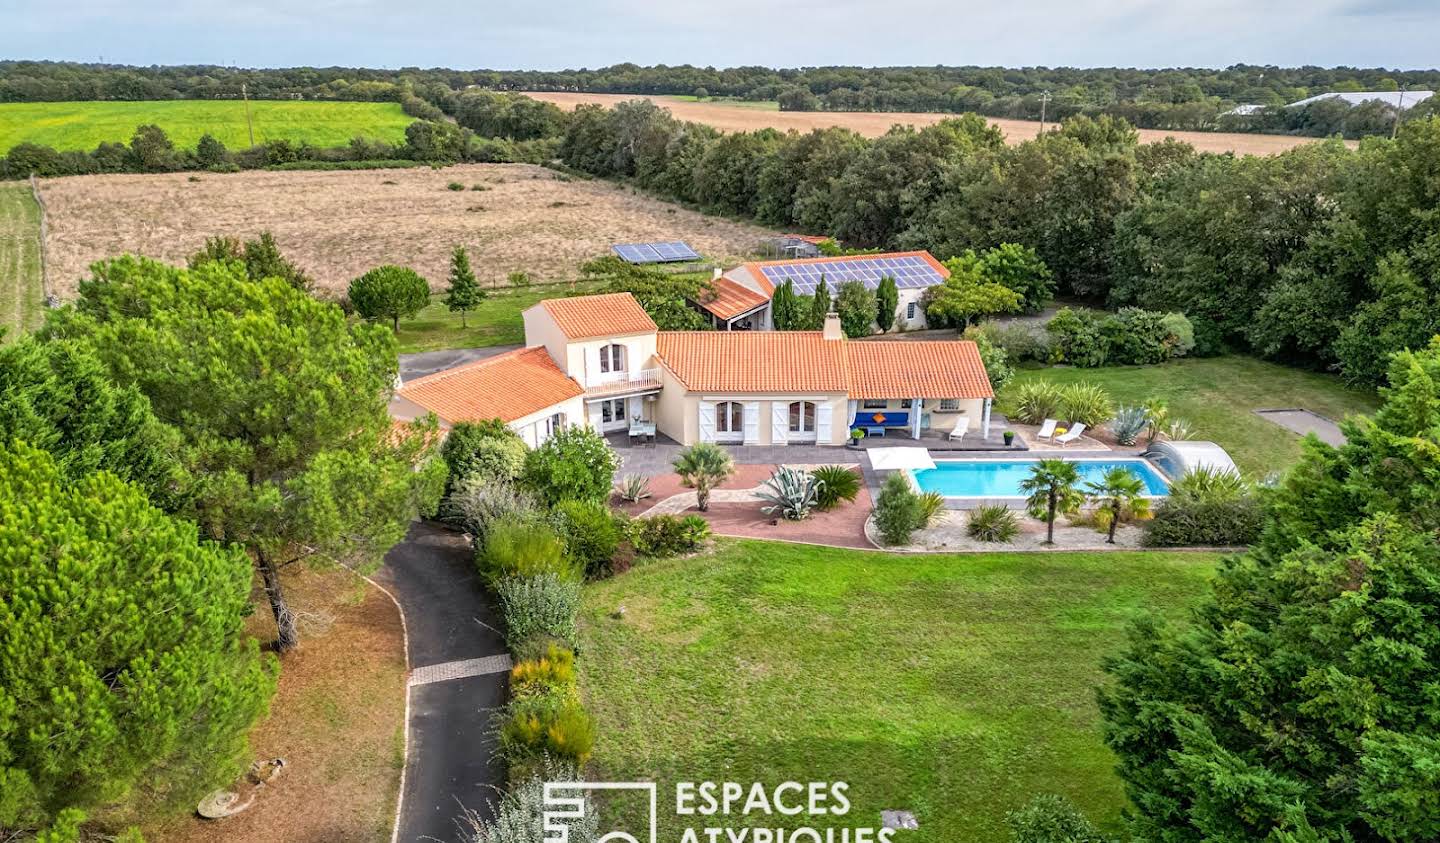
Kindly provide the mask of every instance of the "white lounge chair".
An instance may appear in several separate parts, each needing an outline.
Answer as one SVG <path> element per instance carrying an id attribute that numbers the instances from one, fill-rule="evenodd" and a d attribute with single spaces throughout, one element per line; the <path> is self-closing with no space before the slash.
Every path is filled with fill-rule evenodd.
<path id="1" fill-rule="evenodd" d="M 1043 440 L 1052 438 L 1058 423 L 1057 419 L 1045 419 L 1041 427 L 1036 435 L 1037 439 Z"/>
<path id="2" fill-rule="evenodd" d="M 1077 423 L 1064 434 L 1054 437 L 1053 442 L 1063 446 L 1081 437 L 1087 426 L 1082 423 Z"/>
<path id="3" fill-rule="evenodd" d="M 961 439 L 965 436 L 969 429 L 971 421 L 970 417 L 968 415 L 959 417 L 949 435 L 950 440 L 954 440 Z"/>

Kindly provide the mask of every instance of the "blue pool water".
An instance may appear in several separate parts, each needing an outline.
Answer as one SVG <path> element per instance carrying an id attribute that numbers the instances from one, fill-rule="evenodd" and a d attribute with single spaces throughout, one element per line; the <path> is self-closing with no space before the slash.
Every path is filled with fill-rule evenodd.
<path id="1" fill-rule="evenodd" d="M 1029 475 L 1035 460 L 996 461 L 938 461 L 935 469 L 915 470 L 911 472 L 921 491 L 936 491 L 947 497 L 1025 497 L 1018 484 Z M 1082 490 L 1085 483 L 1099 480 L 1106 471 L 1116 467 L 1124 467 L 1139 476 L 1144 483 L 1147 495 L 1160 496 L 1168 494 L 1168 486 L 1162 475 L 1149 463 L 1140 459 L 1115 459 L 1111 460 L 1074 460 L 1079 470 Z"/>

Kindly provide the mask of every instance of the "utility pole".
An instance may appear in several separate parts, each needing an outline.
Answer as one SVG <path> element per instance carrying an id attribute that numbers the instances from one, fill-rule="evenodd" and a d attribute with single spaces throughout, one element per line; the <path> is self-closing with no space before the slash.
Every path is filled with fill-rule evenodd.
<path id="1" fill-rule="evenodd" d="M 244 100 L 247 123 L 247 127 L 249 136 L 249 143 L 252 148 L 255 146 L 253 131 L 253 126 L 250 109 L 248 103 L 248 92 L 246 83 L 242 82 L 242 99 Z"/>
<path id="2" fill-rule="evenodd" d="M 1044 134 L 1046 122 L 1046 107 L 1051 98 L 1049 91 L 1043 91 L 1040 97 L 1041 108 L 1040 129 L 1040 135 Z"/>
<path id="3" fill-rule="evenodd" d="M 1396 138 L 1398 134 L 1398 127 L 1401 121 L 1403 109 L 1403 102 L 1405 89 L 1402 84 L 1399 88 L 1399 94 L 1394 122 L 1392 126 L 1392 140 Z"/>

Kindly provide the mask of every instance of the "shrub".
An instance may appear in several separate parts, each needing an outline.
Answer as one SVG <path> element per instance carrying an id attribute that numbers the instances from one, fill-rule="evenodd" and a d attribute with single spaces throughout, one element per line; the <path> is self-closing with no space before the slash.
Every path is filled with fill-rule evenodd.
<path id="1" fill-rule="evenodd" d="M 1061 415 L 1073 424 L 1082 423 L 1091 428 L 1096 427 L 1112 417 L 1113 413 L 1113 403 L 1107 391 L 1095 384 L 1087 382 L 1079 382 L 1062 386 L 1059 391 Z"/>
<path id="2" fill-rule="evenodd" d="M 510 672 L 510 691 L 514 698 L 541 696 L 573 689 L 576 683 L 573 651 L 552 642 L 542 656 L 518 660 Z"/>
<path id="3" fill-rule="evenodd" d="M 1014 377 L 1015 371 L 1008 361 L 1009 356 L 1005 349 L 993 343 L 985 333 L 967 329 L 962 336 L 976 343 L 977 350 L 993 390 L 997 393 L 1005 389 Z"/>
<path id="4" fill-rule="evenodd" d="M 1115 415 L 1110 421 L 1109 426 L 1116 439 L 1117 443 L 1123 446 L 1133 446 L 1141 433 L 1145 430 L 1148 424 L 1148 415 L 1145 409 L 1140 407 L 1121 407 L 1116 410 Z"/>
<path id="5" fill-rule="evenodd" d="M 1166 333 L 1166 343 L 1170 357 L 1181 357 L 1190 353 L 1196 347 L 1196 340 L 1194 327 L 1190 320 L 1182 313 L 1173 312 L 1164 314 L 1162 324 Z"/>
<path id="6" fill-rule="evenodd" d="M 508 707 L 499 734 L 500 753 L 509 760 L 516 761 L 539 756 L 551 756 L 583 764 L 591 754 L 595 737 L 595 721 L 574 695 L 551 695 L 515 699 Z"/>
<path id="7" fill-rule="evenodd" d="M 762 483 L 763 490 L 756 493 L 759 498 L 770 505 L 761 508 L 762 512 L 769 515 L 777 514 L 788 520 L 804 520 L 817 505 L 820 486 L 824 485 L 812 474 L 790 467 L 781 467 Z"/>
<path id="8" fill-rule="evenodd" d="M 488 420 L 479 423 L 462 422 L 455 425 L 446 438 L 441 450 L 441 456 L 449 470 L 450 489 L 455 488 L 463 480 L 473 476 L 478 476 L 488 481 L 514 481 L 520 477 L 528 450 L 522 439 L 510 428 L 498 420 Z"/>
<path id="9" fill-rule="evenodd" d="M 515 577 L 532 577 L 544 574 L 553 574 L 563 579 L 578 580 L 581 576 L 579 564 L 565 557 L 564 546 L 560 538 L 550 526 L 538 519 L 504 519 L 491 524 L 480 546 L 478 557 L 481 571 L 493 580 Z"/>
<path id="10" fill-rule="evenodd" d="M 501 617 L 504 621 L 507 646 L 514 652 L 536 636 L 548 636 L 563 642 L 573 650 L 576 643 L 576 619 L 580 604 L 581 588 L 577 580 L 563 578 L 553 572 L 527 577 L 514 576 L 502 578 L 496 582 L 495 587 Z"/>
<path id="11" fill-rule="evenodd" d="M 919 497 L 904 474 L 896 471 L 888 477 L 883 485 L 876 504 L 874 515 L 876 527 L 887 544 L 895 545 L 908 543 L 913 532 L 921 522 L 920 502 Z"/>
<path id="12" fill-rule="evenodd" d="M 1165 322 L 1165 314 L 1127 306 L 1105 320 L 1104 332 L 1110 339 L 1111 345 L 1108 351 L 1108 360 L 1111 364 L 1148 365 L 1162 362 L 1170 357 L 1174 346 Z"/>
<path id="13" fill-rule="evenodd" d="M 1047 380 L 1026 380 L 1015 385 L 1005 394 L 1005 403 L 1007 415 L 1023 423 L 1030 424 L 1041 424 L 1045 419 L 1057 417 L 1060 413 L 1062 400 L 1060 388 L 1055 384 Z"/>
<path id="14" fill-rule="evenodd" d="M 710 536 L 710 526 L 703 518 L 693 515 L 681 517 L 665 514 L 638 518 L 630 522 L 630 535 L 635 551 L 642 556 L 655 557 L 672 556 L 697 550 Z"/>
<path id="15" fill-rule="evenodd" d="M 857 498 L 861 484 L 861 478 L 858 473 L 843 465 L 828 465 L 814 469 L 810 473 L 820 484 L 818 488 L 816 508 L 822 511 L 829 510 L 843 501 L 852 502 Z"/>
<path id="16" fill-rule="evenodd" d="M 933 526 L 938 519 L 939 515 L 945 511 L 945 503 L 943 495 L 935 490 L 917 494 L 917 516 L 916 529 Z"/>
<path id="17" fill-rule="evenodd" d="M 606 506 L 597 502 L 568 500 L 557 505 L 552 519 L 569 559 L 589 577 L 605 576 L 611 572 L 610 565 L 620 542 L 619 531 Z"/>
<path id="18" fill-rule="evenodd" d="M 1081 367 L 1097 367 L 1105 364 L 1109 355 L 1109 341 L 1105 333 L 1104 318 L 1094 311 L 1061 308 L 1046 325 L 1046 330 L 1052 340 L 1050 362 L 1062 362 Z"/>
<path id="19" fill-rule="evenodd" d="M 967 535 L 979 541 L 1009 543 L 1018 535 L 1020 530 L 1018 518 L 1009 507 L 997 504 L 984 504 L 969 512 L 967 519 Z"/>
<path id="20" fill-rule="evenodd" d="M 1264 522 L 1264 509 L 1257 495 L 1247 493 L 1234 499 L 1204 500 L 1187 495 L 1172 496 L 1161 503 L 1146 526 L 1142 541 L 1144 545 L 1153 547 L 1200 546 L 1240 546 L 1252 544 L 1259 538 Z"/>
<path id="21" fill-rule="evenodd" d="M 546 815 L 554 809 L 545 799 L 545 782 L 578 781 L 581 775 L 574 765 L 547 757 L 534 771 L 525 776 L 513 778 L 511 788 L 500 797 L 493 820 L 470 810 L 465 813 L 463 821 L 469 828 L 465 836 L 466 843 L 545 843 L 553 837 L 545 828 L 546 820 L 564 827 L 563 838 L 572 843 L 595 843 L 599 835 L 599 818 L 592 800 L 586 800 L 582 816 Z"/>
<path id="22" fill-rule="evenodd" d="M 447 189 L 451 191 L 461 191 L 465 190 L 465 186 L 459 182 L 451 182 L 447 184 Z"/>
<path id="23" fill-rule="evenodd" d="M 1175 441 L 1186 441 L 1194 438 L 1195 432 L 1193 428 L 1188 421 L 1180 418 L 1171 418 L 1164 427 L 1164 434 L 1166 438 Z"/>
<path id="24" fill-rule="evenodd" d="M 1028 361 L 1048 362 L 1051 354 L 1051 341 L 1049 336 L 1044 330 L 1038 329 L 1027 323 L 1011 322 L 1007 323 L 988 322 L 970 327 L 965 333 L 967 338 L 972 338 L 976 335 L 984 335 L 996 346 L 1004 350 L 1010 362 L 1017 363 Z"/>
<path id="25" fill-rule="evenodd" d="M 1207 466 L 1199 466 L 1190 470 L 1170 485 L 1170 494 L 1172 498 L 1183 497 L 1206 503 L 1233 501 L 1249 493 L 1250 485 L 1238 472 Z"/>
<path id="26" fill-rule="evenodd" d="M 616 490 L 621 499 L 633 503 L 651 497 L 648 478 L 639 474 L 626 474 L 617 485 Z"/>
<path id="27" fill-rule="evenodd" d="M 1052 794 L 1041 794 L 1034 797 L 1022 808 L 1006 814 L 1006 821 L 1010 828 L 1012 843 L 1106 843 L 1106 839 L 1080 811 L 1065 797 Z"/>
<path id="28" fill-rule="evenodd" d="M 538 504 L 529 493 L 509 483 L 488 480 L 480 476 L 472 476 L 461 481 L 445 500 L 441 513 L 443 521 L 465 530 L 477 539 L 477 546 L 485 536 L 491 524 L 504 520 L 525 520 L 538 514 Z"/>
<path id="29" fill-rule="evenodd" d="M 524 483 L 547 505 L 552 506 L 565 499 L 586 500 L 604 503 L 608 498 L 618 464 L 618 457 L 601 435 L 588 427 L 570 426 L 561 430 L 540 446 L 528 452 L 523 471 Z"/>

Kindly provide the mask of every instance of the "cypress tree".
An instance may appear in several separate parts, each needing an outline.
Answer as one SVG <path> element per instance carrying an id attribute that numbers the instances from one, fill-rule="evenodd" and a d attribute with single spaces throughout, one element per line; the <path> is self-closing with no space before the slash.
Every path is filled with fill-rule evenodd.
<path id="1" fill-rule="evenodd" d="M 823 274 L 819 280 L 811 300 L 807 327 L 812 330 L 820 330 L 823 326 L 827 315 L 831 309 L 831 300 Z"/>
<path id="2" fill-rule="evenodd" d="M 467 312 L 475 307 L 488 296 L 480 287 L 471 269 L 467 251 L 464 247 L 457 245 L 453 251 L 447 292 L 443 300 L 450 312 L 459 312 L 462 317 L 462 328 L 468 327 L 466 319 Z"/>
<path id="3" fill-rule="evenodd" d="M 880 281 L 876 290 L 876 317 L 875 321 L 882 333 L 890 331 L 895 323 L 898 306 L 898 290 L 895 280 L 892 276 L 886 275 Z"/>
<path id="4" fill-rule="evenodd" d="M 773 294 L 771 307 L 772 323 L 775 330 L 786 331 L 799 329 L 799 303 L 794 292 L 793 280 L 787 279 L 778 286 Z"/>

